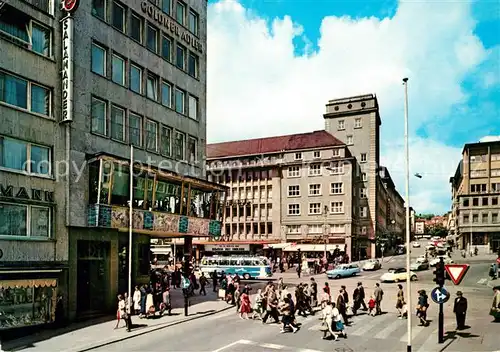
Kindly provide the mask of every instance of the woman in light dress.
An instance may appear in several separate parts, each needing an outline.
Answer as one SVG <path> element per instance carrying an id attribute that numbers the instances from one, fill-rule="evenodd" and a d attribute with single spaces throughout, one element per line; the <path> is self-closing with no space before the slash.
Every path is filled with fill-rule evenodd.
<path id="1" fill-rule="evenodd" d="M 138 286 L 135 286 L 135 290 L 133 295 L 133 299 L 134 309 L 135 315 L 139 315 L 141 310 L 141 293 Z"/>
<path id="2" fill-rule="evenodd" d="M 264 297 L 261 289 L 258 289 L 254 304 L 253 311 L 252 319 L 256 319 L 256 317 L 260 318 L 260 320 L 262 320 L 263 308 L 263 299 Z"/>

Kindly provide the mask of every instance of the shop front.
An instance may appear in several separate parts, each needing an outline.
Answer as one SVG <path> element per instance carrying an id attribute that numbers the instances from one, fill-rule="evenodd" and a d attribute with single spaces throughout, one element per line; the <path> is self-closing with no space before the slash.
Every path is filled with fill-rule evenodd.
<path id="1" fill-rule="evenodd" d="M 196 258 L 200 258 L 204 255 L 242 255 L 263 256 L 267 256 L 266 250 L 269 246 L 277 241 L 250 241 L 195 241 L 194 243 L 196 246 L 198 254 Z"/>

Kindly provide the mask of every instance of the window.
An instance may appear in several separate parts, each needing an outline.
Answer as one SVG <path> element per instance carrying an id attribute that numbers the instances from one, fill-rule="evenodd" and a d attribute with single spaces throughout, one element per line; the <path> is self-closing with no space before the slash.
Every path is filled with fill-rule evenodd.
<path id="1" fill-rule="evenodd" d="M 362 181 L 366 182 L 367 180 L 367 174 L 363 172 L 362 175 Z"/>
<path id="2" fill-rule="evenodd" d="M 481 222 L 485 224 L 489 222 L 489 218 L 488 213 L 482 213 L 482 218 Z"/>
<path id="3" fill-rule="evenodd" d="M 314 196 L 321 195 L 321 185 L 319 184 L 310 184 L 309 187 L 309 194 L 310 196 Z"/>
<path id="4" fill-rule="evenodd" d="M 498 213 L 492 213 L 492 223 L 496 223 L 500 222 L 498 220 Z"/>
<path id="5" fill-rule="evenodd" d="M 125 85 L 125 60 L 119 56 L 115 54 L 113 54 L 112 59 L 112 81 L 121 85 Z"/>
<path id="6" fill-rule="evenodd" d="M 472 199 L 473 203 L 473 206 L 479 206 L 479 198 L 474 198 Z"/>
<path id="7" fill-rule="evenodd" d="M 30 174 L 47 175 L 51 175 L 51 157 L 50 148 L 7 137 L 0 136 L 0 167 L 7 169 L 21 171 Z M 0 228 L 2 225 L 0 222 Z"/>
<path id="8" fill-rule="evenodd" d="M 341 162 L 332 162 L 330 168 L 329 167 L 330 174 L 341 174 L 344 172 L 343 163 Z"/>
<path id="9" fill-rule="evenodd" d="M 166 82 L 162 82 L 162 104 L 170 108 L 171 106 L 171 102 L 172 88 L 170 84 Z"/>
<path id="10" fill-rule="evenodd" d="M 491 177 L 496 177 L 500 176 L 500 168 L 495 168 L 491 169 Z"/>
<path id="11" fill-rule="evenodd" d="M 106 49 L 100 46 L 95 43 L 92 43 L 92 49 L 91 64 L 92 70 L 93 72 L 103 76 L 107 75 L 106 74 Z"/>
<path id="12" fill-rule="evenodd" d="M 343 202 L 331 202 L 330 207 L 330 213 L 335 214 L 339 213 L 343 213 L 344 211 L 344 207 Z"/>
<path id="13" fill-rule="evenodd" d="M 175 133 L 175 147 L 174 149 L 175 155 L 174 155 L 177 160 L 185 160 L 185 143 L 186 137 L 184 133 L 177 131 Z"/>
<path id="14" fill-rule="evenodd" d="M 463 223 L 469 223 L 469 215 L 463 215 Z"/>
<path id="15" fill-rule="evenodd" d="M 157 29 L 152 26 L 148 24 L 147 27 L 147 34 L 146 45 L 148 49 L 154 52 L 157 52 L 158 48 L 158 33 Z"/>
<path id="16" fill-rule="evenodd" d="M 111 106 L 111 138 L 120 141 L 125 141 L 125 110 L 116 106 Z"/>
<path id="17" fill-rule="evenodd" d="M 172 40 L 168 37 L 164 35 L 162 35 L 162 55 L 164 59 L 170 62 L 171 61 L 172 45 Z"/>
<path id="18" fill-rule="evenodd" d="M 367 154 L 365 153 L 361 153 L 360 157 L 360 161 L 363 162 L 367 162 Z"/>
<path id="19" fill-rule="evenodd" d="M 105 101 L 96 98 L 92 98 L 91 105 L 91 130 L 93 133 L 97 133 L 102 135 L 106 135 L 106 122 L 107 106 Z"/>
<path id="20" fill-rule="evenodd" d="M 330 233 L 345 233 L 345 224 L 333 224 L 331 225 L 330 226 Z"/>
<path id="21" fill-rule="evenodd" d="M 469 200 L 470 199 L 467 198 L 463 199 L 463 205 L 464 207 L 468 207 L 469 205 Z"/>
<path id="22" fill-rule="evenodd" d="M 301 160 L 302 158 L 302 153 L 298 152 L 299 153 L 295 153 L 295 160 Z"/>
<path id="23" fill-rule="evenodd" d="M 141 94 L 142 92 L 142 68 L 139 67 L 134 65 L 130 65 L 130 89 L 135 92 Z"/>
<path id="24" fill-rule="evenodd" d="M 308 233 L 311 234 L 319 234 L 323 233 L 323 226 L 320 224 L 313 224 L 308 226 Z"/>
<path id="25" fill-rule="evenodd" d="M 339 157 L 340 155 L 340 149 L 333 149 L 332 154 L 333 157 Z"/>
<path id="26" fill-rule="evenodd" d="M 500 161 L 500 153 L 491 153 L 491 161 Z"/>
<path id="27" fill-rule="evenodd" d="M 162 11 L 168 14 L 170 14 L 171 8 L 171 0 L 162 0 Z"/>
<path id="28" fill-rule="evenodd" d="M 156 122 L 147 119 L 146 124 L 146 149 L 152 151 L 156 152 L 157 150 L 157 136 L 158 126 Z"/>
<path id="29" fill-rule="evenodd" d="M 470 161 L 471 163 L 486 162 L 487 160 L 487 155 L 473 155 L 471 156 L 470 157 Z"/>
<path id="30" fill-rule="evenodd" d="M 482 200 L 482 206 L 488 206 L 488 199 L 487 197 L 483 197 Z"/>
<path id="31" fill-rule="evenodd" d="M 189 95 L 189 104 L 188 109 L 189 117 L 195 120 L 197 120 L 198 112 L 198 99 L 195 97 L 191 95 Z"/>
<path id="32" fill-rule="evenodd" d="M 472 222 L 475 223 L 479 223 L 479 218 L 478 214 L 473 214 L 472 217 Z"/>
<path id="33" fill-rule="evenodd" d="M 331 183 L 331 188 L 330 193 L 333 194 L 342 194 L 343 192 L 343 183 L 341 182 L 337 183 Z"/>
<path id="34" fill-rule="evenodd" d="M 288 204 L 288 215 L 292 216 L 299 215 L 300 215 L 300 204 Z"/>
<path id="35" fill-rule="evenodd" d="M 193 77 L 198 78 L 199 57 L 192 53 L 189 53 L 188 64 L 188 74 L 192 76 Z"/>
<path id="36" fill-rule="evenodd" d="M 32 21 L 31 24 L 31 40 L 32 50 L 42 55 L 49 57 L 51 56 L 51 41 L 52 35 L 51 30 Z"/>
<path id="37" fill-rule="evenodd" d="M 189 137 L 188 142 L 188 161 L 192 163 L 197 161 L 197 139 L 193 137 Z"/>
<path id="38" fill-rule="evenodd" d="M 140 43 L 142 43 L 143 34 L 143 18 L 135 14 L 131 14 L 130 29 L 130 36 L 135 40 Z"/>
<path id="39" fill-rule="evenodd" d="M 112 26 L 119 30 L 123 32 L 125 32 L 126 12 L 125 8 L 121 5 L 114 1 L 113 3 L 112 10 Z"/>
<path id="40" fill-rule="evenodd" d="M 314 151 L 313 154 L 313 158 L 317 159 L 321 157 L 321 152 L 319 151 Z"/>
<path id="41" fill-rule="evenodd" d="M 344 130 L 345 128 L 345 121 L 343 120 L 339 120 L 338 123 L 338 130 Z"/>
<path id="42" fill-rule="evenodd" d="M 0 71 L 0 101 L 32 112 L 50 116 L 51 112 L 51 99 L 50 90 L 46 88 L 16 76 L 11 75 Z"/>
<path id="43" fill-rule="evenodd" d="M 142 145 L 141 141 L 142 131 L 142 117 L 139 115 L 130 112 L 129 117 L 129 141 L 132 145 L 140 147 Z"/>
<path id="44" fill-rule="evenodd" d="M 176 66 L 181 69 L 184 70 L 185 70 L 185 57 L 186 49 L 180 45 L 178 44 L 176 48 Z"/>
<path id="45" fill-rule="evenodd" d="M 151 99 L 157 101 L 158 99 L 158 78 L 152 74 L 148 74 L 147 79 L 147 83 L 146 96 Z"/>
<path id="46" fill-rule="evenodd" d="M 362 226 L 361 228 L 361 232 L 362 234 L 366 234 L 367 232 L 367 227 L 366 226 Z"/>
<path id="47" fill-rule="evenodd" d="M 185 4 L 178 0 L 177 0 L 176 7 L 176 18 L 177 22 L 181 24 L 181 25 L 185 25 L 186 5 Z"/>
<path id="48" fill-rule="evenodd" d="M 175 109 L 178 113 L 185 114 L 185 93 L 181 90 L 177 88 L 176 87 L 175 94 Z"/>
<path id="49" fill-rule="evenodd" d="M 486 192 L 486 184 L 473 184 L 469 187 L 471 187 L 471 193 L 477 193 Z"/>
<path id="50" fill-rule="evenodd" d="M 321 164 L 311 164 L 309 167 L 309 176 L 317 176 L 321 175 Z"/>
<path id="51" fill-rule="evenodd" d="M 362 199 L 367 198 L 366 189 L 367 188 L 360 188 L 360 198 Z"/>
<path id="52" fill-rule="evenodd" d="M 353 137 L 352 135 L 348 135 L 347 137 L 347 141 L 346 144 L 348 145 L 352 145 L 354 144 Z"/>
<path id="53" fill-rule="evenodd" d="M 487 170 L 485 169 L 480 169 L 476 170 L 471 170 L 470 177 L 480 178 L 481 177 L 487 177 Z"/>
<path id="54" fill-rule="evenodd" d="M 166 126 L 162 126 L 161 139 L 161 154 L 165 155 L 166 156 L 171 156 L 172 135 L 172 129 Z"/>
<path id="55" fill-rule="evenodd" d="M 287 233 L 290 234 L 300 234 L 301 232 L 301 226 L 299 225 L 288 225 L 287 228 Z"/>
<path id="56" fill-rule="evenodd" d="M 498 205 L 498 197 L 492 197 L 491 200 L 491 205 Z"/>
<path id="57" fill-rule="evenodd" d="M 300 167 L 298 166 L 292 166 L 288 167 L 288 177 L 300 177 Z"/>
<path id="58" fill-rule="evenodd" d="M 491 191 L 494 192 L 499 192 L 500 190 L 500 183 L 491 183 Z"/>
<path id="59" fill-rule="evenodd" d="M 190 10 L 189 15 L 189 19 L 188 28 L 193 34 L 198 35 L 199 19 L 199 17 L 197 13 L 192 10 Z"/>
<path id="60" fill-rule="evenodd" d="M 101 20 L 106 20 L 106 0 L 92 0 L 92 14 L 97 17 L 103 19 Z"/>
<path id="61" fill-rule="evenodd" d="M 354 127 L 357 128 L 361 128 L 362 126 L 362 119 L 360 118 L 356 118 L 355 120 Z"/>
<path id="62" fill-rule="evenodd" d="M 288 188 L 288 197 L 293 197 L 300 196 L 300 186 L 298 185 L 289 185 Z"/>
<path id="63" fill-rule="evenodd" d="M 18 236 L 25 237 L 48 238 L 50 237 L 51 227 L 51 210 L 49 207 L 45 207 L 30 205 L 22 205 L 0 202 L 0 236 Z"/>
<path id="64" fill-rule="evenodd" d="M 363 206 L 359 208 L 359 211 L 360 217 L 365 218 L 366 218 L 368 214 L 368 210 L 366 206 Z"/>

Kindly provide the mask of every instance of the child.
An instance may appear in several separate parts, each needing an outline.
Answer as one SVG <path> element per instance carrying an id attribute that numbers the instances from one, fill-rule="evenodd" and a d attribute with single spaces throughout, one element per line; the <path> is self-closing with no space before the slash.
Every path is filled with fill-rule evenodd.
<path id="1" fill-rule="evenodd" d="M 369 301 L 368 304 L 369 309 L 369 313 L 371 316 L 375 316 L 376 315 L 376 311 L 375 306 L 376 308 L 376 303 L 374 298 L 375 297 L 371 296 Z"/>
<path id="2" fill-rule="evenodd" d="M 404 301 L 403 304 L 403 305 L 400 311 L 401 316 L 400 314 L 399 320 L 400 319 L 407 319 L 408 315 L 407 305 Z"/>

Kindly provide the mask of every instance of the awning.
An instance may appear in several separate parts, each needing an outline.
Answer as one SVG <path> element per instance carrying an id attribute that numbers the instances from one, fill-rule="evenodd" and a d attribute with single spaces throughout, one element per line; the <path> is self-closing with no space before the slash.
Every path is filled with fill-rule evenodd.
<path id="1" fill-rule="evenodd" d="M 292 243 L 276 243 L 274 244 L 269 244 L 268 247 L 274 249 L 282 249 L 287 248 L 287 247 L 292 245 Z"/>
<path id="2" fill-rule="evenodd" d="M 326 249 L 324 244 L 298 244 L 294 245 L 290 244 L 286 247 L 282 251 L 295 252 L 299 250 L 300 248 L 301 252 L 322 252 Z M 329 251 L 333 251 L 337 248 L 341 249 L 339 245 L 333 244 L 327 244 L 326 248 L 328 252 Z"/>
<path id="3" fill-rule="evenodd" d="M 4 280 L 0 281 L 0 288 L 6 289 L 11 288 L 16 288 L 39 287 L 57 287 L 57 279 L 28 279 L 26 280 Z"/>

